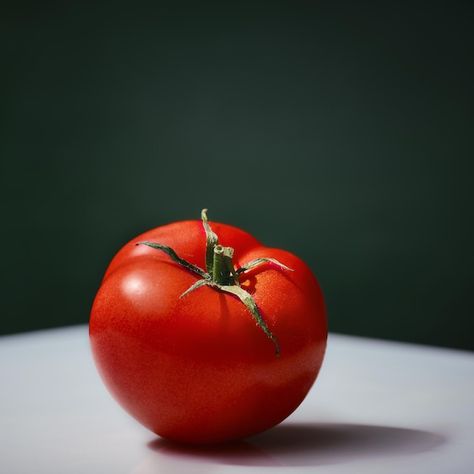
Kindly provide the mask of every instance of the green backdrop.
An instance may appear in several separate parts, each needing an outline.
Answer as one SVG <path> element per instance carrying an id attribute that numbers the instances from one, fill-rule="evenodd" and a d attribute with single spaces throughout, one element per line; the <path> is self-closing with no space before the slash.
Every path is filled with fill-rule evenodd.
<path id="1" fill-rule="evenodd" d="M 287 248 L 306 260 L 317 275 L 325 293 L 331 331 L 474 349 L 473 322 L 472 180 L 473 172 L 473 7 L 469 2 L 381 3 L 295 1 L 236 3 L 169 2 L 155 5 L 83 2 L 36 2 L 3 9 L 0 21 L 2 59 L 1 90 L 1 267 L 2 311 L 0 331 L 6 333 L 86 322 L 92 300 L 108 261 L 126 241 L 141 231 L 175 220 L 199 217 L 200 208 L 208 206 L 211 218 L 245 228 L 269 245 Z"/>

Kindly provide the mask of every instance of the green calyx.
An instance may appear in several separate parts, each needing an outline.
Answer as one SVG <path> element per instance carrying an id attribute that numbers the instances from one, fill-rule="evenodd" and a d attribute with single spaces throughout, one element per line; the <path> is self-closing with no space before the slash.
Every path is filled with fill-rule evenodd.
<path id="1" fill-rule="evenodd" d="M 263 318 L 251 294 L 240 286 L 239 277 L 258 266 L 267 263 L 273 264 L 284 270 L 293 271 L 289 268 L 274 258 L 259 258 L 251 261 L 237 269 L 234 267 L 233 260 L 234 249 L 230 247 L 225 247 L 219 244 L 217 235 L 212 230 L 207 219 L 207 209 L 202 209 L 201 217 L 206 236 L 206 271 L 179 257 L 172 248 L 158 243 L 145 241 L 135 245 L 145 245 L 164 252 L 174 261 L 187 270 L 201 277 L 179 297 L 182 298 L 201 287 L 206 286 L 231 294 L 239 298 L 249 311 L 258 326 L 272 342 L 275 348 L 275 354 L 279 357 L 280 351 L 278 340 L 271 332 Z"/>

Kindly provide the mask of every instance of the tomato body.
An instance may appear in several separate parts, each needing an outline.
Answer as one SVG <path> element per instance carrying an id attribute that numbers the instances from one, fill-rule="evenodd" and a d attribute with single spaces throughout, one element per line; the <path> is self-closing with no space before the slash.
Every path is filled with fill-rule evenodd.
<path id="1" fill-rule="evenodd" d="M 281 355 L 276 357 L 273 345 L 253 320 L 245 305 L 236 297 L 207 286 L 202 287 L 180 299 L 181 294 L 197 281 L 196 275 L 179 266 L 163 253 L 137 242 L 154 241 L 172 247 L 179 256 L 205 269 L 205 234 L 200 221 L 182 221 L 156 228 L 136 237 L 122 248 L 109 265 L 93 304 L 90 321 L 90 339 L 95 362 L 108 389 L 126 411 L 156 434 L 173 440 L 192 443 L 211 443 L 246 437 L 274 426 L 291 414 L 305 397 L 315 380 L 323 360 L 327 335 L 326 319 L 323 299 L 317 281 L 303 261 L 287 251 L 265 247 L 249 234 L 232 226 L 216 223 L 211 224 L 221 243 L 234 249 L 234 262 L 237 268 L 258 257 L 273 257 L 294 270 L 289 272 L 269 264 L 250 270 L 241 276 L 240 283 L 252 296 L 268 326 L 280 343 Z"/>

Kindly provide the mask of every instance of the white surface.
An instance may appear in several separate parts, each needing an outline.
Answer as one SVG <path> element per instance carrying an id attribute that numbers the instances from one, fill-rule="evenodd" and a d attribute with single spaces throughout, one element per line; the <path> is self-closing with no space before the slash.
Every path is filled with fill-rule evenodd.
<path id="1" fill-rule="evenodd" d="M 319 378 L 303 405 L 284 423 L 264 434 L 224 448 L 193 449 L 178 447 L 165 442 L 143 428 L 125 414 L 105 390 L 92 363 L 85 326 L 0 338 L 0 474 L 71 474 L 242 473 L 277 472 L 282 474 L 300 472 L 335 473 L 449 473 L 474 473 L 474 355 L 466 352 L 430 348 L 334 335 L 330 336 L 327 355 Z"/>

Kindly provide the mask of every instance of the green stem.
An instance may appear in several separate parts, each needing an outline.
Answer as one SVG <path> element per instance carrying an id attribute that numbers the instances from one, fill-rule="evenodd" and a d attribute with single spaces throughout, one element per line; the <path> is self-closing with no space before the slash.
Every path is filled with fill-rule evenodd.
<path id="1" fill-rule="evenodd" d="M 234 266 L 233 265 L 232 259 L 234 251 L 232 247 L 225 247 L 221 245 L 215 245 L 213 253 L 212 276 L 213 282 L 219 285 L 231 285 L 236 283 Z"/>

